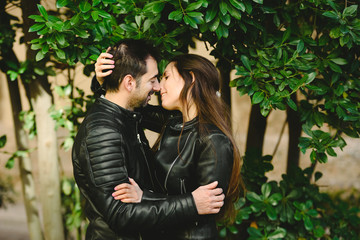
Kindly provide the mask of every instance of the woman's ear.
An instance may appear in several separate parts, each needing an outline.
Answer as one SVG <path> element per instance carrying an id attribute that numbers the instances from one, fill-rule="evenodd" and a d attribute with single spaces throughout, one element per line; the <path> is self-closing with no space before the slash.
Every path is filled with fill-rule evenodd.
<path id="1" fill-rule="evenodd" d="M 136 80 L 129 74 L 127 75 L 123 78 L 123 81 L 124 87 L 127 91 L 131 92 L 134 89 L 136 88 Z"/>
<path id="2" fill-rule="evenodd" d="M 192 84 L 194 84 L 195 80 L 195 76 L 193 72 L 192 71 L 188 72 L 191 74 L 192 78 Z"/>

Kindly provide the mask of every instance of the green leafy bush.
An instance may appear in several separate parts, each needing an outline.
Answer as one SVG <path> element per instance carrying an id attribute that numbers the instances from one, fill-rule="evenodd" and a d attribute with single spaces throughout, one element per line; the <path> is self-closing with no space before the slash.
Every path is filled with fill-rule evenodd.
<path id="1" fill-rule="evenodd" d="M 265 176 L 264 167 L 255 167 L 257 166 L 268 165 L 267 169 L 272 169 L 271 164 L 271 156 L 260 157 L 255 154 L 245 155 L 243 170 L 243 176 L 247 183 L 248 191 L 245 197 L 239 199 L 237 206 L 238 212 L 235 224 L 231 226 L 226 226 L 219 224 L 221 237 L 227 239 L 305 239 L 360 239 L 360 210 L 359 195 L 354 201 L 354 195 L 350 195 L 352 198 L 352 202 L 347 202 L 339 197 L 331 197 L 330 193 L 321 192 L 316 183 L 323 175 L 319 172 L 313 173 L 313 168 L 308 168 L 304 169 L 296 168 L 290 176 L 285 174 L 282 175 L 282 179 L 278 182 L 272 181 L 267 181 Z M 314 174 L 314 184 L 310 180 Z"/>

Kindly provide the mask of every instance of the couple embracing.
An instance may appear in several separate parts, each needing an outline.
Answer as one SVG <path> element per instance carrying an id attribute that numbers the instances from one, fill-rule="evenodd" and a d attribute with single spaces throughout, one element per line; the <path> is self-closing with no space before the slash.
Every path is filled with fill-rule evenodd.
<path id="1" fill-rule="evenodd" d="M 89 221 L 85 239 L 217 239 L 218 233 L 215 221 L 220 219 L 233 220 L 235 214 L 234 203 L 238 198 L 242 185 L 240 174 L 240 155 L 231 132 L 229 114 L 219 96 L 220 86 L 220 77 L 214 65 L 204 57 L 192 54 L 179 55 L 170 61 L 160 78 L 157 66 L 158 56 L 153 46 L 144 41 L 127 39 L 121 41 L 100 55 L 95 66 L 97 80 L 93 79 L 92 90 L 103 92 L 88 112 L 78 131 L 73 148 L 72 157 L 75 180 L 84 198 L 84 212 Z M 159 139 L 151 149 L 143 131 L 144 128 L 160 133 Z M 148 105 L 149 100 L 154 92 L 160 92 L 162 107 Z"/>

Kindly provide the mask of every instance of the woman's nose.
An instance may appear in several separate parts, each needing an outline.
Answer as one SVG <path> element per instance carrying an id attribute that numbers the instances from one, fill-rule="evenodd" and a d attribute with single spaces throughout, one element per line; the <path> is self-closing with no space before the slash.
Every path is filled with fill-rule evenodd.
<path id="1" fill-rule="evenodd" d="M 164 82 L 165 81 L 160 81 L 159 88 L 159 89 L 163 88 Z"/>

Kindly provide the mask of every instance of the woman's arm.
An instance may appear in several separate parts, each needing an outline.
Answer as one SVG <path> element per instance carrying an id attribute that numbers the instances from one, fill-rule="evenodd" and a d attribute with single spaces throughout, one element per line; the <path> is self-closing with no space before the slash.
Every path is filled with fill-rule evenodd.
<path id="1" fill-rule="evenodd" d="M 218 186 L 223 189 L 224 193 L 226 193 L 228 188 L 231 175 L 232 171 L 233 161 L 233 150 L 231 142 L 225 134 L 219 133 L 210 133 L 209 135 L 199 140 L 196 150 L 198 152 L 197 156 L 198 156 L 196 167 L 197 169 L 196 176 L 198 185 L 204 185 L 214 181 L 218 181 L 219 182 Z"/>
<path id="2" fill-rule="evenodd" d="M 158 133 L 162 131 L 163 126 L 165 125 L 169 118 L 177 115 L 181 114 L 180 112 L 176 111 L 169 111 L 161 107 L 162 106 L 147 105 L 146 107 L 140 108 L 136 110 L 138 111 L 142 114 L 143 118 L 141 122 L 142 127 Z"/>

